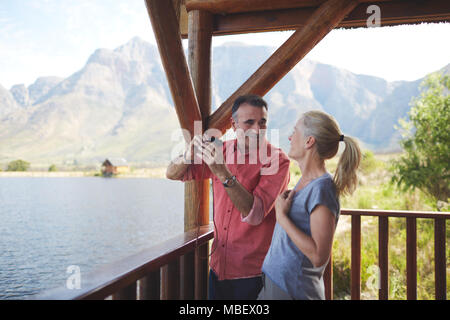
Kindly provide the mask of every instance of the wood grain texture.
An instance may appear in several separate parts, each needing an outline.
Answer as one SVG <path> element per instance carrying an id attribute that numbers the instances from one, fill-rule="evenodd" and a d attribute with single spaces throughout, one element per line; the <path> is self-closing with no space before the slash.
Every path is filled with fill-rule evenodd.
<path id="1" fill-rule="evenodd" d="M 166 74 L 169 86 L 181 128 L 188 130 L 191 135 L 184 138 L 189 142 L 194 133 L 194 121 L 201 121 L 202 118 L 191 77 L 182 46 L 178 20 L 174 7 L 171 1 L 147 0 L 145 1 L 153 29 L 160 54 L 162 63 Z"/>

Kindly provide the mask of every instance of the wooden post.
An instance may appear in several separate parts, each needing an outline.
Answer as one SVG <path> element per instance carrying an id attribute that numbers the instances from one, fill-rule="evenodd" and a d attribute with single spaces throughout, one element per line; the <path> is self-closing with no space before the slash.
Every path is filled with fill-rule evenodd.
<path id="1" fill-rule="evenodd" d="M 435 226 L 435 284 L 435 300 L 446 300 L 446 236 L 446 219 L 442 218 L 437 218 L 434 220 Z"/>
<path id="2" fill-rule="evenodd" d="M 380 216 L 379 219 L 379 235 L 378 233 L 379 241 L 379 259 L 380 277 L 379 300 L 388 300 L 388 295 L 389 291 L 388 286 L 389 282 L 388 280 L 389 266 L 388 259 L 389 237 L 389 219 L 386 215 L 386 217 Z"/>
<path id="3" fill-rule="evenodd" d="M 190 137 L 185 135 L 185 139 L 190 141 L 194 133 L 194 122 L 202 119 L 189 71 L 182 45 L 177 16 L 172 1 L 146 0 L 147 9 L 152 25 L 160 54 L 163 67 L 164 67 L 174 104 L 181 127 L 189 131 Z"/>
<path id="4" fill-rule="evenodd" d="M 205 123 L 211 111 L 211 54 L 212 26 L 213 20 L 212 15 L 206 12 L 192 11 L 189 14 L 188 30 L 189 36 L 189 64 L 196 95 L 203 122 L 203 131 L 206 127 Z M 209 188 L 210 182 L 208 178 L 203 180 L 192 181 L 185 183 L 185 232 L 200 225 L 205 225 L 209 224 Z"/>
<path id="5" fill-rule="evenodd" d="M 324 275 L 325 297 L 326 300 L 333 300 L 333 263 L 332 250 L 331 252 L 329 261 L 325 269 Z"/>
<path id="6" fill-rule="evenodd" d="M 195 11 L 189 12 L 188 25 L 188 58 L 191 75 L 196 94 L 197 99 L 201 114 L 202 120 L 206 121 L 211 111 L 211 49 L 213 22 L 213 17 L 209 12 Z"/>
<path id="7" fill-rule="evenodd" d="M 407 264 L 406 262 L 407 280 L 407 300 L 417 300 L 417 236 L 416 217 L 406 217 L 406 256 Z"/>
<path id="8" fill-rule="evenodd" d="M 211 14 L 206 12 L 193 11 L 189 13 L 189 57 L 190 73 L 183 50 L 177 13 L 180 5 L 181 1 L 146 0 L 146 5 L 160 53 L 163 66 L 165 70 L 175 107 L 181 127 L 189 131 L 189 135 L 184 135 L 187 141 L 200 132 L 195 132 L 195 121 L 202 121 L 202 133 L 206 126 L 205 121 L 209 116 L 211 109 L 211 43 L 213 19 Z M 185 231 L 204 225 L 209 224 L 209 179 L 188 182 L 185 185 L 185 220 L 184 227 Z M 173 282 L 167 275 L 174 272 L 174 265 L 170 264 L 163 272 L 167 288 L 163 287 L 163 297 L 170 298 L 174 297 L 174 289 L 179 289 L 179 282 Z M 190 265 L 185 265 L 184 271 L 190 270 Z M 201 263 L 208 264 L 207 260 Z M 189 264 L 189 259 L 184 261 Z M 190 288 L 185 288 L 187 293 Z"/>
<path id="9" fill-rule="evenodd" d="M 150 273 L 145 277 L 139 280 L 140 285 L 139 286 L 139 300 L 160 300 L 161 275 L 160 268 L 155 271 Z"/>
<path id="10" fill-rule="evenodd" d="M 115 300 L 136 300 L 137 296 L 137 283 L 135 282 L 123 288 L 116 293 L 112 295 L 112 299 Z"/>
<path id="11" fill-rule="evenodd" d="M 162 267 L 162 279 L 163 283 L 162 288 L 162 293 L 161 295 L 163 300 L 180 300 L 180 261 L 178 257 L 167 264 L 166 266 Z"/>
<path id="12" fill-rule="evenodd" d="M 237 97 L 243 94 L 253 93 L 263 96 L 297 64 L 308 52 L 336 26 L 337 26 L 344 17 L 353 10 L 358 3 L 356 0 L 328 0 L 317 9 L 306 22 L 304 27 L 299 29 L 291 35 L 281 47 L 273 53 L 271 57 L 235 92 L 209 117 L 208 128 L 215 128 L 224 132 L 230 127 L 230 121 L 232 104 Z"/>
<path id="13" fill-rule="evenodd" d="M 181 288 L 180 297 L 181 300 L 193 300 L 195 295 L 195 250 L 190 252 L 189 252 L 184 255 L 180 257 L 180 268 L 181 274 L 180 276 L 181 280 L 180 284 Z"/>
<path id="14" fill-rule="evenodd" d="M 196 248 L 195 253 L 195 300 L 206 300 L 208 295 L 208 283 L 209 267 L 208 263 L 209 257 L 209 243 L 206 243 Z"/>
<path id="15" fill-rule="evenodd" d="M 351 300 L 360 300 L 360 295 L 361 287 L 360 283 L 361 279 L 361 215 L 352 215 L 351 220 Z"/>
<path id="16" fill-rule="evenodd" d="M 212 41 L 213 15 L 207 12 L 194 10 L 188 13 L 188 57 L 191 74 L 203 122 L 203 130 L 206 130 L 206 122 L 211 112 L 211 45 Z M 209 225 L 209 195 L 210 179 L 203 179 L 205 180 L 192 181 L 185 184 L 185 230 L 202 225 Z M 208 262 L 208 245 L 206 244 L 206 251 L 196 247 L 194 258 L 195 272 L 194 295 L 196 299 L 206 299 L 207 292 Z"/>

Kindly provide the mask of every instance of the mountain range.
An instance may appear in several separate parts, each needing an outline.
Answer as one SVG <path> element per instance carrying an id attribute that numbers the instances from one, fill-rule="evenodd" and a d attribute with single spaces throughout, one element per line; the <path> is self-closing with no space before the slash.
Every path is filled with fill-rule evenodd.
<path id="1" fill-rule="evenodd" d="M 157 165 L 168 162 L 175 145 L 182 141 L 174 139 L 174 133 L 179 127 L 164 71 L 162 67 L 157 47 L 136 37 L 114 50 L 98 49 L 90 56 L 84 67 L 67 78 L 51 77 L 38 78 L 33 84 L 27 87 L 22 84 L 15 85 L 8 90 L 0 85 L 0 165 L 19 158 L 33 163 L 80 164 L 98 164 L 106 158 L 125 158 L 129 163 Z M 400 136 L 394 127 L 400 118 L 406 117 L 410 107 L 411 98 L 419 95 L 419 85 L 423 79 L 390 82 L 374 76 L 360 75 L 332 66 L 304 59 L 264 97 L 269 105 L 269 129 L 279 129 L 279 145 L 287 152 L 289 147 L 288 137 L 300 113 L 312 109 L 320 109 L 332 114 L 338 121 L 344 134 L 357 137 L 366 149 L 385 152 L 399 150 L 398 143 Z M 226 99 L 268 58 L 275 48 L 267 46 L 252 46 L 239 43 L 230 43 L 213 48 L 212 63 L 212 106 L 213 111 Z M 446 73 L 450 72 L 450 64 L 442 69 Z"/>

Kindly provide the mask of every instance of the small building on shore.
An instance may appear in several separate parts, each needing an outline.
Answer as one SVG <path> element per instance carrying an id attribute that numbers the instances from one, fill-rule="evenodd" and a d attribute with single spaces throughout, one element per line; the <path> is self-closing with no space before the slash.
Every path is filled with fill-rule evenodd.
<path id="1" fill-rule="evenodd" d="M 130 170 L 129 165 L 128 165 L 126 160 L 124 159 L 105 159 L 105 160 L 102 164 L 101 171 L 103 176 L 110 176 L 119 174 L 128 173 Z"/>

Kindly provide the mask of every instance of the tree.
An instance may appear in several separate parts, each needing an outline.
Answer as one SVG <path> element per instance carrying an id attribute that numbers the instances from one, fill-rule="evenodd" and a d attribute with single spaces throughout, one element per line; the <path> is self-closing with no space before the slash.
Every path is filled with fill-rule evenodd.
<path id="1" fill-rule="evenodd" d="M 56 172 L 57 170 L 57 168 L 55 164 L 52 164 L 48 169 L 49 172 Z"/>
<path id="2" fill-rule="evenodd" d="M 30 165 L 30 163 L 20 159 L 18 160 L 12 161 L 8 164 L 7 171 L 27 171 Z"/>
<path id="3" fill-rule="evenodd" d="M 410 121 L 400 120 L 399 124 L 404 131 L 403 138 L 400 143 L 404 150 L 404 154 L 398 160 L 393 162 L 393 175 L 392 182 L 395 183 L 405 191 L 418 188 L 438 201 L 448 202 L 450 195 L 450 93 L 450 76 L 434 73 L 427 77 L 422 83 L 420 87 L 421 92 L 420 96 L 412 99 L 412 108 L 408 114 Z"/>

